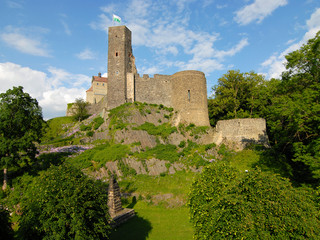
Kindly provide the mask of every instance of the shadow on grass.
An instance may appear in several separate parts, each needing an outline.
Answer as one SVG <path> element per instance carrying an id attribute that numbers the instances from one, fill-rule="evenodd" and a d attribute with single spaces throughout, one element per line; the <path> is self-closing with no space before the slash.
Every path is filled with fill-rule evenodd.
<path id="1" fill-rule="evenodd" d="M 147 220 L 143 218 L 136 215 L 127 222 L 121 225 L 121 226 L 117 228 L 112 231 L 110 239 L 113 240 L 140 240 L 146 240 L 149 234 L 152 229 L 151 223 Z"/>
<path id="2" fill-rule="evenodd" d="M 60 153 L 50 153 L 42 154 L 30 163 L 20 167 L 18 166 L 13 166 L 9 168 L 8 175 L 8 181 L 9 185 L 12 185 L 12 181 L 16 178 L 21 176 L 25 174 L 26 173 L 33 176 L 37 176 L 40 171 L 47 170 L 51 165 L 55 165 L 55 166 L 59 165 L 63 163 L 67 157 L 71 155 L 71 153 L 62 152 Z M 0 178 L 3 179 L 3 175 L 1 175 Z"/>
<path id="3" fill-rule="evenodd" d="M 134 208 L 134 207 L 136 204 L 137 203 L 136 196 L 133 196 L 132 201 L 127 207 L 128 208 Z"/>

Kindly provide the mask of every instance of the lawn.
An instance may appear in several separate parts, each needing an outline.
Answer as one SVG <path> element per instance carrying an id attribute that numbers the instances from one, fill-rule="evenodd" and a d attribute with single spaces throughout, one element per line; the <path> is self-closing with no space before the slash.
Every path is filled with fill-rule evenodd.
<path id="1" fill-rule="evenodd" d="M 172 208 L 167 208 L 160 206 L 155 206 L 147 203 L 143 201 L 137 201 L 133 208 L 134 208 L 136 212 L 136 216 L 118 228 L 113 231 L 110 240 L 124 240 L 128 239 L 141 240 L 147 239 L 158 240 L 156 239 L 163 240 L 163 239 L 170 240 L 180 240 L 178 239 L 184 240 L 193 239 L 193 231 L 191 223 L 189 221 L 188 210 L 186 207 Z"/>

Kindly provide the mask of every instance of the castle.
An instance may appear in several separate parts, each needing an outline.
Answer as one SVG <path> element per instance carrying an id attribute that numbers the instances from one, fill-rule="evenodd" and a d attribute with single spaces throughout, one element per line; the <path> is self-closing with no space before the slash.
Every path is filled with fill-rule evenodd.
<path id="1" fill-rule="evenodd" d="M 193 123 L 199 126 L 209 126 L 209 122 L 207 102 L 207 94 L 206 79 L 203 72 L 192 70 L 178 72 L 172 75 L 165 75 L 155 74 L 153 78 L 145 74 L 141 77 L 137 72 L 135 64 L 135 59 L 132 52 L 131 35 L 131 31 L 125 26 L 115 26 L 109 27 L 108 36 L 108 78 L 102 77 L 100 73 L 92 78 L 92 85 L 86 92 L 86 101 L 92 105 L 91 109 L 98 109 L 95 105 L 103 107 L 106 111 L 128 102 L 144 102 L 152 104 L 162 104 L 167 107 L 172 107 L 177 112 L 178 118 L 178 122 Z"/>

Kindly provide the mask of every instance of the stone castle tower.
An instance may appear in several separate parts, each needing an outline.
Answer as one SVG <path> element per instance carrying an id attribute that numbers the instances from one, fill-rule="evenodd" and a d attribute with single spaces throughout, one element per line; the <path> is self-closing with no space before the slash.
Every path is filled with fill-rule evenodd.
<path id="1" fill-rule="evenodd" d="M 108 38 L 108 76 L 107 80 L 103 80 L 103 84 L 107 85 L 104 98 L 101 101 L 104 108 L 108 110 L 127 102 L 132 102 L 136 101 L 157 104 L 162 104 L 168 107 L 173 107 L 178 113 L 178 122 L 193 123 L 199 126 L 209 126 L 209 121 L 207 103 L 207 94 L 206 79 L 203 72 L 193 70 L 189 70 L 178 72 L 172 75 L 165 75 L 155 74 L 153 78 L 149 77 L 146 73 L 141 77 L 137 72 L 135 65 L 135 59 L 132 52 L 131 37 L 131 31 L 125 26 L 109 27 Z M 96 94 L 87 90 L 87 102 L 95 104 L 90 96 Z M 91 83 L 99 85 L 103 79 L 93 77 L 96 81 Z"/>
<path id="2" fill-rule="evenodd" d="M 126 102 L 134 102 L 133 91 L 134 87 L 133 82 L 133 74 L 136 73 L 134 62 L 134 58 L 132 53 L 131 38 L 131 31 L 125 26 L 118 26 L 114 27 L 110 27 L 108 34 L 108 84 L 107 86 L 109 95 L 107 95 L 108 109 L 111 109 L 120 105 Z"/>

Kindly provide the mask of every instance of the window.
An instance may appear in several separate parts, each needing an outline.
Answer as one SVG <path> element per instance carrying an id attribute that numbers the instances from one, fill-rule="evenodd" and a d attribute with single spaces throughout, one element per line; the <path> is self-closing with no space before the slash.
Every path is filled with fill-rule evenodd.
<path id="1" fill-rule="evenodd" d="M 118 53 L 117 51 L 115 54 L 115 55 L 117 58 L 119 54 Z"/>
<path id="2" fill-rule="evenodd" d="M 190 103 L 191 93 L 190 95 L 190 90 L 188 90 L 188 100 Z"/>

